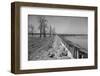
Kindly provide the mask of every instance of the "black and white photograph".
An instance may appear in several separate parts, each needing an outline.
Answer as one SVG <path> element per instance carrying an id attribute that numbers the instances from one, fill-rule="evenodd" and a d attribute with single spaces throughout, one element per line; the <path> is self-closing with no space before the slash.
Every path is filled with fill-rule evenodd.
<path id="1" fill-rule="evenodd" d="M 29 61 L 40 60 L 52 60 L 69 59 L 81 59 L 88 58 L 88 17 L 84 17 L 70 16 L 61 16 L 43 15 L 39 15 L 29 14 L 28 17 L 28 59 Z"/>
<path id="2" fill-rule="evenodd" d="M 98 55 L 97 46 L 97 34 L 98 30 L 97 23 L 97 7 L 91 6 L 72 5 L 56 4 L 41 3 L 21 2 L 15 2 L 11 4 L 11 39 L 11 72 L 16 74 L 35 73 L 51 72 L 64 71 L 84 70 L 91 69 L 97 69 L 97 64 L 98 58 L 97 60 Z"/>

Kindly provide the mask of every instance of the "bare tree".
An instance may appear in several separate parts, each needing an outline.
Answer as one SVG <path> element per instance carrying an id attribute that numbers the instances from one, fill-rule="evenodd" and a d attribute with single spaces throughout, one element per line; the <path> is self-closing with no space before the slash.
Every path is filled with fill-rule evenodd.
<path id="1" fill-rule="evenodd" d="M 54 26 L 52 30 L 54 35 L 56 34 L 55 29 L 55 28 Z"/>
<path id="2" fill-rule="evenodd" d="M 35 26 L 31 25 L 32 33 L 34 33 L 34 27 Z"/>
<path id="3" fill-rule="evenodd" d="M 50 32 L 50 36 L 51 38 L 52 29 L 51 25 L 50 24 L 49 34 Z"/>
<path id="4" fill-rule="evenodd" d="M 30 34 L 31 32 L 31 34 L 34 33 L 35 29 L 34 31 L 34 26 L 32 24 L 28 26 L 28 30 Z"/>
<path id="5" fill-rule="evenodd" d="M 43 26 L 42 22 L 42 18 L 43 17 L 39 16 L 39 23 L 40 23 L 39 27 L 40 33 L 40 37 L 42 37 L 42 30 Z"/>
<path id="6" fill-rule="evenodd" d="M 41 38 L 43 34 L 44 37 L 46 37 L 46 33 L 47 23 L 48 22 L 44 16 L 40 16 L 39 19 L 40 27 L 39 25 L 40 32 L 40 36 Z"/>
<path id="7" fill-rule="evenodd" d="M 51 36 L 52 36 L 56 35 L 55 28 L 56 27 L 51 27 L 50 32 Z"/>

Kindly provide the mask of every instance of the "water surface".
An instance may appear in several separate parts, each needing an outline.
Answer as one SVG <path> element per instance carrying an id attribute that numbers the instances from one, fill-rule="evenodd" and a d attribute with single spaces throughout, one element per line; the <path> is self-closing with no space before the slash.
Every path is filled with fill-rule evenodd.
<path id="1" fill-rule="evenodd" d="M 65 38 L 77 44 L 83 48 L 87 49 L 88 51 L 88 37 L 86 36 L 66 36 Z"/>

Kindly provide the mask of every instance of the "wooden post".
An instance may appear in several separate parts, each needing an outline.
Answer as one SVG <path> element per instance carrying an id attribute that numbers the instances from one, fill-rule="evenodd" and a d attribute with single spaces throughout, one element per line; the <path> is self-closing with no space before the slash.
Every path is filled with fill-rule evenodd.
<path id="1" fill-rule="evenodd" d="M 82 54 L 81 58 L 84 58 L 84 54 Z"/>
<path id="2" fill-rule="evenodd" d="M 78 48 L 74 47 L 74 57 L 77 58 L 77 49 Z"/>
<path id="3" fill-rule="evenodd" d="M 77 60 L 79 57 L 79 49 L 77 49 Z"/>
<path id="4" fill-rule="evenodd" d="M 75 54 L 76 48 L 74 48 L 74 57 L 75 59 Z"/>

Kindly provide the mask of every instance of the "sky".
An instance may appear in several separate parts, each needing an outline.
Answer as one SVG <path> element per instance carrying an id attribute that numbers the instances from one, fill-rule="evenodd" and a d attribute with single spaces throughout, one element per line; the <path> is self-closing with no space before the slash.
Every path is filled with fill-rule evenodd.
<path id="1" fill-rule="evenodd" d="M 64 16 L 44 16 L 47 21 L 48 21 L 47 25 L 49 26 L 52 25 L 50 26 L 55 27 L 55 29 L 56 33 L 61 34 L 87 34 L 88 30 L 88 18 L 86 17 L 78 17 Z M 40 24 L 39 21 L 39 15 L 28 15 L 28 26 L 32 25 L 32 27 L 33 25 L 35 29 L 33 30 L 37 33 L 39 33 L 39 29 L 38 28 Z"/>

